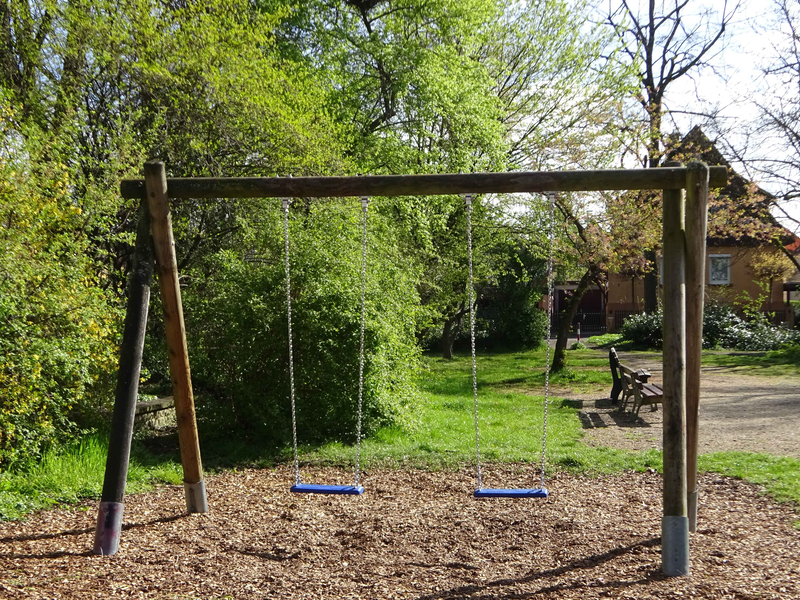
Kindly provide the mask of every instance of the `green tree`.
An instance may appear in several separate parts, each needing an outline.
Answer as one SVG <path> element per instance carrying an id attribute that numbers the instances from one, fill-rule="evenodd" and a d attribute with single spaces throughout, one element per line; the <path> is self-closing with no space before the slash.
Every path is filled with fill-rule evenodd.
<path id="1" fill-rule="evenodd" d="M 627 68 L 602 58 L 609 52 L 610 34 L 574 25 L 589 13 L 585 4 L 552 0 L 538 0 L 522 3 L 475 0 L 463 2 L 439 0 L 418 5 L 396 5 L 386 2 L 323 2 L 292 16 L 286 35 L 301 44 L 310 61 L 330 77 L 341 120 L 353 125 L 353 155 L 361 171 L 393 173 L 492 170 L 511 168 L 585 166 L 608 159 L 617 139 L 609 126 L 619 109 L 614 99 L 630 88 Z M 464 202 L 450 198 L 426 198 L 394 203 L 393 216 L 404 231 L 410 259 L 423 265 L 419 289 L 428 317 L 420 327 L 442 327 L 443 353 L 449 355 L 462 318 L 469 312 L 466 300 L 466 264 Z M 496 226 L 497 211 L 480 209 L 475 214 L 475 233 L 494 232 L 477 241 L 481 257 L 493 255 L 492 244 L 501 247 L 506 241 L 496 236 L 508 229 Z M 479 260 L 475 275 L 479 284 L 492 278 L 492 269 L 504 269 L 504 261 Z"/>
<path id="2" fill-rule="evenodd" d="M 639 85 L 634 98 L 641 109 L 639 118 L 643 126 L 644 135 L 640 142 L 643 153 L 634 149 L 637 158 L 644 167 L 653 168 L 660 166 L 666 153 L 664 145 L 664 118 L 668 114 L 666 93 L 674 82 L 686 78 L 708 66 L 724 46 L 724 35 L 739 6 L 738 2 L 731 7 L 726 2 L 720 12 L 707 10 L 698 14 L 692 12 L 693 6 L 686 0 L 663 0 L 659 3 L 651 0 L 645 10 L 628 0 L 610 7 L 605 22 L 615 33 L 623 50 L 618 56 L 622 62 L 638 71 Z M 645 312 L 654 312 L 657 307 L 658 278 L 655 249 L 647 249 L 645 255 L 650 267 L 645 275 Z M 652 202 L 659 205 L 660 195 L 652 194 Z M 672 109 L 680 112 L 680 105 Z M 632 127 L 631 131 L 637 131 L 640 127 Z"/>
<path id="3" fill-rule="evenodd" d="M 233 250 L 224 250 L 207 259 L 208 269 L 195 271 L 195 282 L 185 295 L 187 332 L 200 402 L 199 414 L 217 429 L 227 423 L 244 435 L 258 435 L 259 439 L 285 442 L 291 439 L 286 292 L 283 253 L 283 219 L 274 201 L 250 202 L 261 209 L 264 218 L 252 238 L 252 251 L 244 258 Z M 358 374 L 361 282 L 361 209 L 359 201 L 318 201 L 293 206 L 291 221 L 291 275 L 294 363 L 299 438 L 306 443 L 323 439 L 353 440 L 355 430 Z M 370 211 L 366 308 L 364 404 L 363 431 L 367 433 L 384 424 L 408 424 L 415 396 L 413 381 L 418 359 L 415 332 L 418 304 L 414 287 L 416 279 L 401 258 L 393 230 L 379 211 Z"/>
<path id="4" fill-rule="evenodd" d="M 338 172 L 346 168 L 343 128 L 328 116 L 326 88 L 302 65 L 282 56 L 271 34 L 278 17 L 256 11 L 245 1 L 166 4 L 150 0 L 34 2 L 4 3 L 0 10 L 0 33 L 6 43 L 0 51 L 3 110 L 5 144 L 3 204 L 9 224 L 3 233 L 14 238 L 3 260 L 29 262 L 48 276 L 40 287 L 46 298 L 20 292 L 36 286 L 32 275 L 15 266 L 4 282 L 3 299 L 9 327 L 33 326 L 42 351 L 20 349 L 4 354 L 3 404 L 5 461 L 17 456 L 69 435 L 81 421 L 78 412 L 90 396 L 91 379 L 112 369 L 118 327 L 116 308 L 124 298 L 124 282 L 135 224 L 136 203 L 119 199 L 119 178 L 137 174 L 145 158 L 164 158 L 173 175 Z M 207 273 L 208 259 L 226 247 L 242 258 L 250 247 L 259 216 L 240 203 L 183 201 L 172 206 L 177 244 L 185 284 Z M 26 232 L 16 214 L 43 215 Z M 19 396 L 27 387 L 38 391 L 23 403 Z M 3 343 L 16 344 L 11 330 L 3 332 Z M 164 369 L 150 355 L 148 364 L 156 370 Z M 102 351 L 94 351 L 95 338 L 102 341 Z M 158 331 L 156 307 L 153 328 Z M 34 259 L 25 253 L 36 249 Z"/>
<path id="5" fill-rule="evenodd" d="M 164 159 L 173 175 L 253 174 L 338 172 L 343 168 L 341 130 L 327 115 L 324 87 L 301 65 L 287 61 L 271 37 L 279 16 L 253 10 L 249 3 L 237 0 L 171 5 L 150 0 L 39 2 L 5 5 L 5 37 L 9 42 L 3 57 L 7 75 L 2 82 L 13 104 L 20 106 L 20 122 L 30 122 L 60 138 L 63 148 L 73 148 L 64 161 L 72 170 L 72 193 L 87 217 L 96 247 L 95 257 L 111 279 L 108 283 L 121 294 L 125 283 L 119 272 L 127 266 L 136 203 L 121 201 L 117 193 L 120 177 L 137 175 L 145 159 Z M 177 238 L 189 237 L 192 258 L 206 246 L 224 244 L 231 227 L 218 215 L 230 215 L 231 207 L 221 207 L 217 215 L 194 213 L 195 202 L 175 205 Z"/>
<path id="6" fill-rule="evenodd" d="M 93 263 L 87 255 L 90 246 L 81 209 L 70 195 L 70 170 L 60 159 L 59 143 L 46 135 L 27 129 L 24 136 L 13 127 L 13 113 L 6 103 L 0 106 L 0 126 L 4 141 L 0 154 L 0 270 L 0 468 L 34 462 L 46 446 L 72 439 L 80 430 L 80 426 L 97 422 L 96 414 L 107 408 L 111 390 L 110 374 L 115 365 L 119 315 L 114 300 L 101 290 Z"/>

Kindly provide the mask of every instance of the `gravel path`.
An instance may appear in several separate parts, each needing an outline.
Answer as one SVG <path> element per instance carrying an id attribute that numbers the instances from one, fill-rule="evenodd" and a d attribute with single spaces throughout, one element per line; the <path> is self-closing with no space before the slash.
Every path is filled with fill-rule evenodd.
<path id="1" fill-rule="evenodd" d="M 722 451 L 737 451 L 760 452 L 800 459 L 800 378 L 772 377 L 744 374 L 741 369 L 726 367 L 703 367 L 701 374 L 700 432 L 699 447 L 700 454 Z M 662 432 L 662 409 L 652 412 L 649 407 L 642 407 L 637 420 L 629 414 L 618 414 L 606 399 L 598 399 L 596 394 L 578 394 L 573 397 L 582 402 L 580 416 L 587 434 L 584 439 L 589 444 L 635 450 L 661 448 Z M 637 368 L 646 368 L 652 373 L 654 382 L 662 382 L 662 366 L 658 355 L 638 353 L 620 353 L 621 362 Z"/>

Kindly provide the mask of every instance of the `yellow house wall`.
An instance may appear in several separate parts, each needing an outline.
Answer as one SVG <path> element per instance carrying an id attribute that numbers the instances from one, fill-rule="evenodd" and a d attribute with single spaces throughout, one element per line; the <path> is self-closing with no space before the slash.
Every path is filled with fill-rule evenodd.
<path id="1" fill-rule="evenodd" d="M 706 301 L 714 300 L 729 304 L 740 304 L 747 297 L 754 299 L 765 293 L 754 277 L 750 264 L 756 252 L 766 250 L 750 247 L 717 246 L 706 248 Z M 632 279 L 616 274 L 610 274 L 608 285 L 607 324 L 609 331 L 613 330 L 614 313 L 618 310 L 643 310 L 644 287 L 643 278 Z M 730 285 L 709 285 L 709 256 L 713 254 L 730 255 Z M 784 310 L 786 306 L 784 299 L 783 280 L 772 283 L 770 296 L 766 297 L 761 307 L 762 310 Z M 779 249 L 765 249 L 779 253 Z"/>
<path id="2" fill-rule="evenodd" d="M 619 275 L 613 274 L 609 277 L 608 288 L 608 300 L 607 305 L 612 312 L 615 310 L 642 310 L 644 306 L 644 286 L 643 279 L 637 278 L 632 279 L 623 277 Z"/>
<path id="3" fill-rule="evenodd" d="M 707 249 L 706 256 L 706 300 L 715 300 L 731 304 L 735 302 L 740 304 L 748 298 L 755 300 L 764 293 L 766 296 L 761 306 L 761 310 L 781 310 L 785 308 L 783 296 L 783 280 L 773 281 L 769 295 L 762 286 L 770 285 L 768 280 L 757 281 L 751 267 L 751 263 L 758 249 L 750 247 L 712 247 Z M 731 258 L 730 285 L 709 285 L 709 256 L 713 254 L 729 254 Z M 779 249 L 760 249 L 761 253 L 765 251 L 779 253 Z"/>

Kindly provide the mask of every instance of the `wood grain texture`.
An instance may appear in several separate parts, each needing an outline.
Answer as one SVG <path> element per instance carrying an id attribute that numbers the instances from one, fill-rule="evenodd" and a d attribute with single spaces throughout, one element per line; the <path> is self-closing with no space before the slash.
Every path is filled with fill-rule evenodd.
<path id="1" fill-rule="evenodd" d="M 558 191 L 581 191 L 659 189 L 682 189 L 686 184 L 686 167 L 669 167 L 656 169 L 628 169 L 573 171 L 448 174 L 317 177 L 181 178 L 167 179 L 169 198 L 240 198 L 263 197 L 335 197 L 441 195 L 465 193 L 516 193 Z M 124 198 L 142 198 L 146 196 L 144 180 L 122 180 L 121 193 Z M 710 171 L 712 187 L 722 187 L 727 181 L 727 167 L 711 167 Z"/>
<path id="2" fill-rule="evenodd" d="M 686 381 L 685 308 L 685 214 L 683 192 L 679 190 L 664 190 L 663 197 L 663 295 L 663 385 L 664 391 L 663 406 L 664 414 L 663 437 L 663 471 L 664 475 L 663 516 L 687 516 L 686 457 L 686 408 L 685 403 Z"/>
<path id="3" fill-rule="evenodd" d="M 160 162 L 147 162 L 145 166 L 145 177 L 153 240 L 160 286 L 175 406 L 181 454 L 185 483 L 194 484 L 200 482 L 203 478 L 186 337 L 170 213 L 164 164 Z"/>
<path id="4" fill-rule="evenodd" d="M 698 425 L 699 415 L 700 383 L 705 276 L 707 224 L 708 209 L 709 171 L 706 164 L 699 162 L 692 162 L 687 167 L 686 204 L 686 342 L 687 363 L 686 384 L 686 404 L 687 420 L 686 424 L 687 448 L 687 487 L 689 495 L 697 491 Z M 690 531 L 696 531 L 696 515 L 690 515 Z"/>

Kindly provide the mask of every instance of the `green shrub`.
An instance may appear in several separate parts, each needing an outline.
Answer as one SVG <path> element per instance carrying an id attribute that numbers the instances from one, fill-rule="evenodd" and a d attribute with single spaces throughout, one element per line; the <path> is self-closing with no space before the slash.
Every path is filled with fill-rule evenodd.
<path id="1" fill-rule="evenodd" d="M 631 316 L 624 323 L 621 331 L 624 340 L 630 341 L 637 345 L 653 348 L 660 348 L 663 341 L 662 325 L 663 321 L 663 313 L 660 309 L 654 313 L 643 313 Z"/>
<path id="2" fill-rule="evenodd" d="M 546 261 L 535 256 L 524 246 L 509 245 L 500 247 L 505 251 L 501 255 L 505 261 L 505 266 L 492 285 L 487 285 L 481 291 L 482 305 L 479 309 L 479 316 L 487 321 L 487 336 L 494 345 L 513 350 L 528 350 L 540 347 L 544 341 L 547 325 L 547 312 L 539 308 L 538 304 L 542 297 L 540 282 L 546 279 Z"/>
<path id="3" fill-rule="evenodd" d="M 764 316 L 745 322 L 740 325 L 731 327 L 723 341 L 723 346 L 740 350 L 759 351 L 765 351 L 776 350 L 788 344 L 796 343 L 800 338 L 799 333 L 784 327 L 772 325 Z"/>
<path id="4" fill-rule="evenodd" d="M 729 332 L 733 329 L 741 328 L 743 323 L 730 306 L 716 302 L 709 302 L 704 307 L 703 330 L 703 348 L 712 348 L 726 345 L 730 343 L 730 337 Z"/>
<path id="5" fill-rule="evenodd" d="M 265 222 L 257 240 L 259 259 L 248 263 L 233 251 L 222 251 L 205 264 L 206 275 L 195 273 L 184 295 L 187 329 L 194 380 L 198 389 L 198 416 L 215 427 L 235 427 L 242 435 L 255 435 L 281 444 L 291 439 L 287 322 L 281 217 L 275 210 Z M 357 416 L 361 281 L 360 223 L 353 210 L 334 204 L 319 204 L 309 207 L 301 219 L 291 222 L 292 318 L 298 437 L 302 443 L 330 439 L 353 440 Z M 415 394 L 413 381 L 418 359 L 415 336 L 416 297 L 413 278 L 403 269 L 404 265 L 378 215 L 371 215 L 371 241 L 369 253 L 362 432 L 366 434 L 383 425 L 406 423 Z"/>
<path id="6" fill-rule="evenodd" d="M 789 344 L 797 343 L 800 338 L 800 333 L 784 327 L 772 325 L 763 315 L 759 314 L 748 320 L 741 319 L 730 306 L 711 302 L 704 307 L 703 338 L 703 348 L 720 347 L 748 351 L 764 351 L 775 350 Z M 656 313 L 635 315 L 626 320 L 622 329 L 623 338 L 643 346 L 657 348 L 662 345 L 662 314 L 660 310 Z"/>
<path id="7" fill-rule="evenodd" d="M 58 161 L 56 149 L 32 135 L 13 155 L 0 155 L 0 239 L 0 344 L 0 468 L 35 463 L 46 446 L 70 440 L 79 432 L 82 417 L 94 414 L 111 399 L 110 374 L 115 369 L 119 315 L 112 301 L 100 288 L 96 269 L 90 259 L 86 220 L 80 208 L 70 197 L 71 178 L 67 167 Z"/>
<path id="8" fill-rule="evenodd" d="M 511 306 L 498 311 L 498 318 L 493 322 L 494 327 L 490 334 L 497 342 L 505 348 L 513 350 L 528 350 L 540 347 L 543 343 L 546 334 L 547 316 L 546 312 L 537 307 L 537 303 L 531 299 L 527 302 L 521 304 L 517 307 Z"/>
<path id="9" fill-rule="evenodd" d="M 776 350 L 788 344 L 796 343 L 800 338 L 800 334 L 785 327 L 772 325 L 762 313 L 753 313 L 748 320 L 741 319 L 730 306 L 712 302 L 707 304 L 704 309 L 704 347 L 711 348 L 720 346 L 725 348 L 754 351 L 763 351 Z"/>

